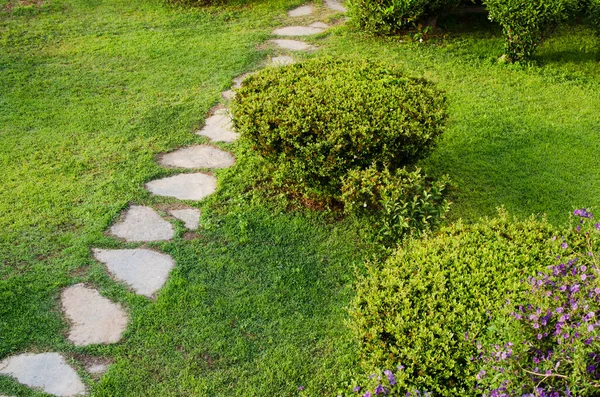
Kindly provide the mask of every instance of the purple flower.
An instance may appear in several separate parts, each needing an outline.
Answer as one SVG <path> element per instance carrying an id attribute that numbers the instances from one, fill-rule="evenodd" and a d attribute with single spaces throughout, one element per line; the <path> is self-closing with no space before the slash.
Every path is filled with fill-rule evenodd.
<path id="1" fill-rule="evenodd" d="M 401 371 L 405 369 L 406 368 L 402 365 L 398 365 L 397 368 L 400 372 Z"/>
<path id="2" fill-rule="evenodd" d="M 365 397 L 372 397 L 372 395 L 370 391 L 368 391 L 362 396 Z"/>
<path id="3" fill-rule="evenodd" d="M 485 370 L 481 370 L 476 376 L 477 381 L 478 380 L 480 380 L 486 375 L 486 371 Z"/>
<path id="4" fill-rule="evenodd" d="M 593 217 L 592 213 L 588 212 L 585 207 L 582 209 L 578 209 L 574 211 L 574 215 L 577 216 L 584 218 L 591 218 Z"/>
<path id="5" fill-rule="evenodd" d="M 564 249 L 568 248 L 568 244 L 565 242 L 564 241 L 561 245 L 561 248 Z"/>
<path id="6" fill-rule="evenodd" d="M 382 384 L 380 384 L 376 387 L 375 392 L 376 395 L 382 394 L 386 394 L 385 390 Z"/>
<path id="7" fill-rule="evenodd" d="M 298 389 L 300 391 L 304 390 L 305 386 L 299 386 Z"/>
<path id="8" fill-rule="evenodd" d="M 396 384 L 395 376 L 394 376 L 393 372 L 389 370 L 385 370 L 384 373 L 387 377 L 390 385 L 392 385 L 392 386 Z"/>
<path id="9" fill-rule="evenodd" d="M 361 388 L 360 386 L 356 386 L 353 388 L 353 392 L 358 392 L 362 389 Z"/>
<path id="10" fill-rule="evenodd" d="M 597 223 L 594 225 L 596 229 L 600 231 L 600 223 Z"/>

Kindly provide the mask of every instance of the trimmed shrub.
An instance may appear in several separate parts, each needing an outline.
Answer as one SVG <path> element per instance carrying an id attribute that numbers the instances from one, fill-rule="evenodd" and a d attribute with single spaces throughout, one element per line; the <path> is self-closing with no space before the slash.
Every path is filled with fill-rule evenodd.
<path id="1" fill-rule="evenodd" d="M 408 232 L 418 233 L 436 227 L 444 219 L 449 207 L 449 203 L 446 199 L 446 186 L 448 182 L 447 178 L 437 181 L 428 180 L 419 168 L 411 172 L 403 168 L 392 173 L 387 168 L 379 172 L 374 166 L 364 170 L 351 170 L 343 180 L 341 201 L 344 205 L 345 212 L 364 215 L 370 218 L 380 241 L 387 245 L 393 244 Z"/>
<path id="2" fill-rule="evenodd" d="M 482 367 L 477 376 L 480 389 L 484 395 L 537 396 L 598 396 L 600 385 L 600 341 L 598 337 L 600 326 L 600 223 L 593 221 L 591 213 L 584 209 L 575 211 L 576 225 L 573 231 L 554 243 L 561 246 L 561 255 L 554 265 L 523 282 L 530 291 L 528 295 L 507 305 L 490 330 L 491 337 L 487 343 L 477 343 Z"/>
<path id="3" fill-rule="evenodd" d="M 561 22 L 567 19 L 580 8 L 580 0 L 483 0 L 489 12 L 489 18 L 502 26 L 505 37 L 505 61 L 514 62 L 530 58 L 549 30 Z"/>
<path id="4" fill-rule="evenodd" d="M 553 234 L 551 226 L 545 221 L 538 221 L 533 218 L 525 221 L 511 220 L 503 210 L 497 218 L 484 220 L 476 225 L 466 225 L 460 222 L 442 229 L 436 236 L 426 235 L 422 240 L 410 240 L 384 263 L 368 265 L 366 275 L 360 278 L 357 287 L 357 294 L 351 308 L 351 327 L 359 342 L 364 371 L 394 370 L 399 364 L 403 367 L 401 376 L 397 375 L 395 390 L 401 395 L 415 390 L 428 391 L 437 396 L 461 396 L 476 395 L 474 388 L 477 368 L 470 360 L 476 353 L 474 341 L 488 326 L 491 318 L 506 302 L 507 298 L 519 296 L 525 289 L 519 281 L 553 263 L 557 251 L 549 242 Z"/>
<path id="5" fill-rule="evenodd" d="M 440 10 L 459 5 L 465 0 L 348 0 L 347 5 L 349 10 L 349 14 L 356 25 L 357 25 L 368 33 L 385 35 L 394 33 L 402 29 L 416 25 L 417 21 L 421 18 L 428 15 L 433 15 Z"/>
<path id="6" fill-rule="evenodd" d="M 379 170 L 388 169 L 392 171 L 413 163 L 427 155 L 433 148 L 446 120 L 444 95 L 430 83 L 422 79 L 407 77 L 394 66 L 366 60 L 344 60 L 325 58 L 277 68 L 267 68 L 246 79 L 237 94 L 232 107 L 235 127 L 256 152 L 267 159 L 287 175 L 291 185 L 300 192 L 322 198 L 339 198 L 343 178 L 352 170 L 373 167 Z"/>

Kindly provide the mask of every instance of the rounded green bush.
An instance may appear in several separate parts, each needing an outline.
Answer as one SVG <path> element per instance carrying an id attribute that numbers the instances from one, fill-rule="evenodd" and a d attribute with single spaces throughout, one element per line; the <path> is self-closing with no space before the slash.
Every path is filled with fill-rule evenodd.
<path id="1" fill-rule="evenodd" d="M 477 354 L 475 341 L 489 326 L 491 317 L 512 297 L 518 296 L 528 287 L 519 281 L 554 263 L 557 245 L 549 244 L 553 230 L 547 222 L 531 219 L 524 221 L 511 220 L 502 210 L 498 217 L 473 225 L 457 224 L 444 228 L 437 235 L 409 241 L 383 264 L 369 264 L 367 274 L 359 280 L 356 297 L 351 308 L 351 327 L 360 342 L 361 356 L 365 371 L 394 369 L 399 365 L 404 366 L 403 374 L 398 379 L 400 393 L 426 390 L 437 396 L 461 396 L 476 395 L 473 389 L 478 368 L 470 359 Z"/>
<path id="2" fill-rule="evenodd" d="M 465 2 L 464 0 L 349 0 L 347 4 L 348 6 L 350 15 L 354 23 L 366 31 L 373 34 L 390 34 L 402 29 L 415 25 L 420 18 L 427 16 L 436 15 L 439 11 L 453 7 Z"/>
<path id="3" fill-rule="evenodd" d="M 244 140 L 249 140 L 254 150 L 286 172 L 296 185 L 324 197 L 336 197 L 340 194 L 342 178 L 352 169 L 365 169 L 372 167 L 394 170 L 414 162 L 428 154 L 434 146 L 437 138 L 442 132 L 446 116 L 445 96 L 433 84 L 422 79 L 407 77 L 394 66 L 366 60 L 344 60 L 325 58 L 277 68 L 268 68 L 248 78 L 238 92 L 232 107 L 235 125 Z"/>

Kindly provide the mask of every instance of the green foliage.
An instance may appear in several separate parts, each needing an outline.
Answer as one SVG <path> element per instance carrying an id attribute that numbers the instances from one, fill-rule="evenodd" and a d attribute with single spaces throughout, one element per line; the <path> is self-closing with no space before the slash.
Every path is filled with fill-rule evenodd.
<path id="1" fill-rule="evenodd" d="M 599 323 L 597 318 L 600 313 L 600 286 L 598 280 L 600 271 L 598 254 L 600 250 L 600 225 L 586 209 L 574 210 L 576 218 L 572 230 L 567 232 L 553 244 L 561 246 L 561 254 L 553 264 L 535 276 L 522 281 L 531 291 L 520 300 L 516 300 L 505 306 L 488 331 L 488 335 L 477 343 L 479 361 L 481 368 L 477 376 L 479 389 L 487 395 L 584 396 L 598 396 L 600 372 L 600 342 L 597 337 Z"/>
<path id="2" fill-rule="evenodd" d="M 467 226 L 461 222 L 443 229 L 435 236 L 427 235 L 422 239 L 409 241 L 384 263 L 374 263 L 367 266 L 367 274 L 359 280 L 356 297 L 351 308 L 351 327 L 359 341 L 365 371 L 395 369 L 399 364 L 405 367 L 403 376 L 398 379 L 400 391 L 427 390 L 438 396 L 473 395 L 474 369 L 470 359 L 475 353 L 474 339 L 487 327 L 490 317 L 505 304 L 507 298 L 520 294 L 524 288 L 519 281 L 552 263 L 557 252 L 548 243 L 552 235 L 552 227 L 545 221 L 538 221 L 533 218 L 523 221 L 511 220 L 505 211 L 500 211 L 498 217 Z"/>
<path id="3" fill-rule="evenodd" d="M 600 0 L 588 0 L 586 12 L 591 25 L 596 29 L 596 33 L 600 35 Z"/>
<path id="4" fill-rule="evenodd" d="M 505 59 L 508 63 L 530 58 L 549 30 L 570 17 L 580 6 L 580 0 L 483 0 L 489 12 L 489 19 L 497 22 L 502 26 L 505 37 Z"/>
<path id="5" fill-rule="evenodd" d="M 432 181 L 427 179 L 420 169 L 409 171 L 404 168 L 391 172 L 387 169 L 379 172 L 374 166 L 364 170 L 351 170 L 343 180 L 341 200 L 344 204 L 344 210 L 348 213 L 364 214 L 372 219 L 372 223 L 377 230 L 378 237 L 386 244 L 392 244 L 408 232 L 419 232 L 437 226 L 444 217 L 449 208 L 449 202 L 445 199 L 446 193 L 447 177 L 440 181 Z"/>
<path id="6" fill-rule="evenodd" d="M 303 193 L 309 192 L 326 199 L 339 197 L 342 179 L 353 169 L 366 169 L 373 166 L 380 170 L 386 168 L 393 170 L 415 162 L 430 152 L 442 130 L 446 117 L 444 96 L 430 83 L 422 79 L 407 77 L 394 66 L 367 60 L 343 60 L 324 58 L 279 68 L 268 68 L 248 78 L 238 93 L 233 105 L 234 124 L 244 139 L 250 141 L 254 150 L 278 166 Z"/>
<path id="7" fill-rule="evenodd" d="M 433 14 L 438 11 L 452 6 L 456 6 L 463 2 L 463 0 L 349 0 L 347 3 L 349 10 L 349 14 L 356 24 L 369 33 L 378 34 L 390 34 L 404 28 L 414 26 L 418 20 L 424 16 Z"/>

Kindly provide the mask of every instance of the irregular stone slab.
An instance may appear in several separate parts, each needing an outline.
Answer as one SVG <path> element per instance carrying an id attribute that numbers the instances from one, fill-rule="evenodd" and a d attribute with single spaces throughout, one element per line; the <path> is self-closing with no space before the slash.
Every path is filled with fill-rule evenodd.
<path id="1" fill-rule="evenodd" d="M 86 370 L 88 373 L 97 377 L 102 375 L 108 370 L 109 364 L 105 362 L 103 362 L 97 361 L 99 362 L 94 362 L 89 364 L 85 366 Z"/>
<path id="2" fill-rule="evenodd" d="M 223 99 L 230 101 L 234 99 L 236 95 L 236 92 L 233 90 L 228 90 L 223 92 L 222 91 L 221 95 Z"/>
<path id="3" fill-rule="evenodd" d="M 307 51 L 314 50 L 315 47 L 304 42 L 296 40 L 284 39 L 277 39 L 273 40 L 269 40 L 279 47 L 285 49 L 296 51 Z"/>
<path id="4" fill-rule="evenodd" d="M 338 0 L 324 0 L 325 4 L 329 9 L 340 12 L 345 12 L 347 11 L 346 7 L 341 4 Z"/>
<path id="5" fill-rule="evenodd" d="M 295 17 L 306 16 L 312 14 L 314 8 L 310 5 L 304 5 L 289 11 L 288 14 L 291 17 Z"/>
<path id="6" fill-rule="evenodd" d="M 62 292 L 61 296 L 62 308 L 71 323 L 71 329 L 67 338 L 77 346 L 85 346 L 93 344 L 107 344 L 119 342 L 127 326 L 128 320 L 128 316 L 121 306 L 100 295 L 98 291 L 88 288 L 82 284 L 78 284 L 69 287 Z"/>
<path id="7" fill-rule="evenodd" d="M 110 232 L 114 236 L 122 238 L 130 242 L 144 242 L 169 240 L 174 237 L 174 228 L 170 223 L 161 218 L 159 214 L 150 207 L 140 206 L 131 206 L 125 215 L 124 219 L 111 227 Z"/>
<path id="8" fill-rule="evenodd" d="M 198 145 L 190 147 L 182 148 L 167 154 L 162 157 L 160 164 L 166 167 L 173 167 L 194 169 L 195 168 L 227 168 L 235 164 L 235 158 L 229 153 L 208 145 Z"/>
<path id="9" fill-rule="evenodd" d="M 208 137 L 213 141 L 222 142 L 233 142 L 238 138 L 238 134 L 233 130 L 233 126 L 230 114 L 226 109 L 217 109 L 213 115 L 207 118 L 205 126 L 199 131 L 196 134 Z"/>
<path id="10" fill-rule="evenodd" d="M 247 72 L 249 73 L 245 73 L 233 79 L 233 88 L 240 88 L 242 85 L 243 81 L 247 79 L 249 77 L 255 73 L 253 72 Z"/>
<path id="11" fill-rule="evenodd" d="M 68 397 L 80 395 L 85 395 L 85 386 L 82 382 L 74 369 L 68 365 L 65 359 L 59 353 L 51 353 L 31 354 L 27 353 L 16 356 L 10 357 L 0 363 L 0 373 L 14 377 L 20 383 L 33 388 L 40 388 L 46 393 L 64 397 Z"/>
<path id="12" fill-rule="evenodd" d="M 181 174 L 153 181 L 146 184 L 146 188 L 153 194 L 161 196 L 174 197 L 181 200 L 200 200 L 210 195 L 216 191 L 217 181 L 214 176 L 201 173 L 195 173 L 193 174 Z"/>
<path id="13" fill-rule="evenodd" d="M 290 65 L 295 63 L 295 60 L 290 56 L 279 56 L 271 59 L 270 64 L 272 66 L 281 66 Z"/>
<path id="14" fill-rule="evenodd" d="M 310 23 L 309 27 L 325 29 L 329 28 L 329 25 L 323 22 L 315 22 L 311 24 Z"/>
<path id="15" fill-rule="evenodd" d="M 285 27 L 274 30 L 273 34 L 281 36 L 304 36 L 317 34 L 323 32 L 324 30 L 320 28 L 313 27 L 299 26 L 288 26 L 290 27 Z"/>
<path id="16" fill-rule="evenodd" d="M 167 279 L 170 271 L 175 265 L 173 259 L 168 255 L 145 249 L 127 249 L 115 250 L 93 249 L 94 257 L 99 261 L 105 264 L 109 272 L 116 278 L 128 284 L 137 293 L 145 296 L 150 297 L 163 286 Z"/>
<path id="17" fill-rule="evenodd" d="M 185 209 L 170 210 L 169 213 L 176 218 L 184 222 L 187 229 L 192 230 L 196 230 L 199 225 L 200 216 L 201 216 L 200 210 L 193 208 Z"/>

